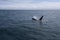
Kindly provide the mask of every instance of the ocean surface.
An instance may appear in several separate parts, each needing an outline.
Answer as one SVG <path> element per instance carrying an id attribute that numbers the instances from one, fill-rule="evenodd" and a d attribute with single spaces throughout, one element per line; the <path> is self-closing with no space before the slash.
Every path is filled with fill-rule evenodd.
<path id="1" fill-rule="evenodd" d="M 0 10 L 0 40 L 60 40 L 60 10 Z M 42 21 L 34 21 L 33 22 L 32 17 L 35 16 L 39 18 L 43 15 L 44 16 Z"/>

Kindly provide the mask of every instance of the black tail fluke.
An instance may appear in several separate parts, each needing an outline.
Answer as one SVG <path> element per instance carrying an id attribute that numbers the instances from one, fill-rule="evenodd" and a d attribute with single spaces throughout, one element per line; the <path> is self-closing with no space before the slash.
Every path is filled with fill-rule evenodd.
<path id="1" fill-rule="evenodd" d="M 43 16 L 40 17 L 42 18 L 38 19 L 41 21 L 43 18 Z"/>

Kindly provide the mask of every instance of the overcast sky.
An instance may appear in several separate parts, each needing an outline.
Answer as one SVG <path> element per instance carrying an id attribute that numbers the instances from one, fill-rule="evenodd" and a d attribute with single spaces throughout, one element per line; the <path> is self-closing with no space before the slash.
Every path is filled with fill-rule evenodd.
<path id="1" fill-rule="evenodd" d="M 0 9 L 60 9 L 60 0 L 0 0 Z"/>

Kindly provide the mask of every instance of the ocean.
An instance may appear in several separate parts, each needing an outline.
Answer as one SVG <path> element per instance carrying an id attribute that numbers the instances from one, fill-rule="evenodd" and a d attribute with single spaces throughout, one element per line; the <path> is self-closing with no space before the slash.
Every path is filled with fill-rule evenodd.
<path id="1" fill-rule="evenodd" d="M 60 40 L 60 10 L 0 10 L 0 40 Z M 37 16 L 39 18 L 42 16 L 44 16 L 42 20 L 43 21 L 36 21 L 32 20 L 33 15 L 34 16 Z"/>

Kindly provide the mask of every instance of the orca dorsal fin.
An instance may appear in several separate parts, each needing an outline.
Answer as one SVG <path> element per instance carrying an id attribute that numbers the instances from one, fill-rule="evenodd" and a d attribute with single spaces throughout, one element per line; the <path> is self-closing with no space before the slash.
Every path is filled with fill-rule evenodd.
<path id="1" fill-rule="evenodd" d="M 43 16 L 40 16 L 42 17 L 38 20 L 42 20 L 43 18 Z"/>

